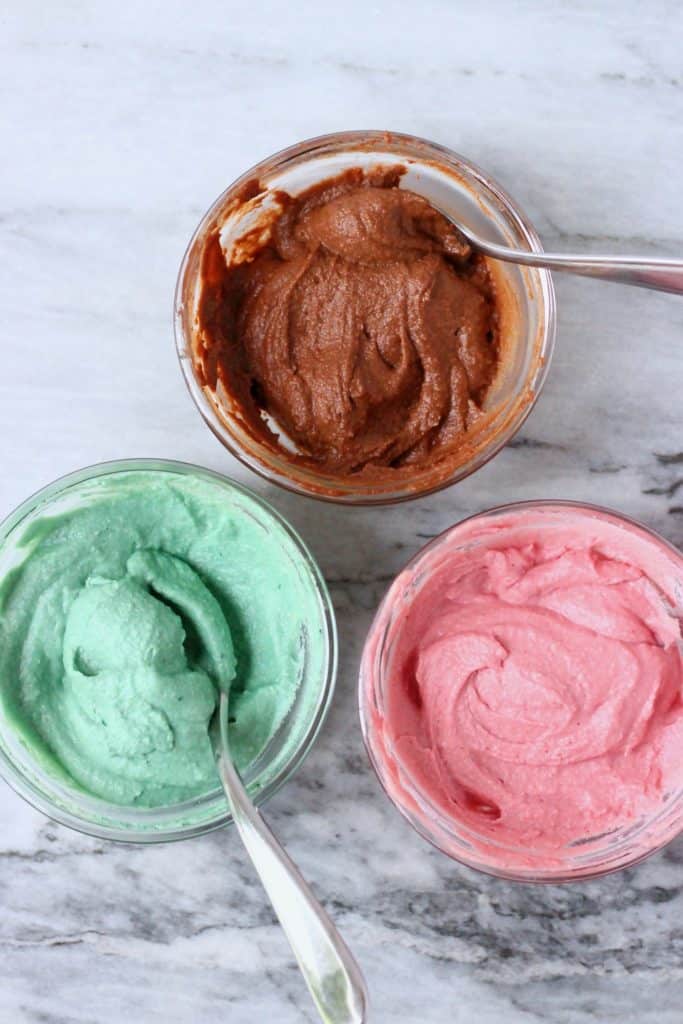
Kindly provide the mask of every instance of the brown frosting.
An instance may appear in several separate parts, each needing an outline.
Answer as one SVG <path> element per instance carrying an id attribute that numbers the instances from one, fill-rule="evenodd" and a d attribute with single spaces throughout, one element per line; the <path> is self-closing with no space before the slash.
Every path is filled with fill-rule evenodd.
<path id="1" fill-rule="evenodd" d="M 205 381 L 214 388 L 219 378 L 253 431 L 287 457 L 313 463 L 317 469 L 331 476 L 362 472 L 365 478 L 410 466 L 411 472 L 458 450 L 480 413 L 481 405 L 496 372 L 499 354 L 497 313 L 493 283 L 484 258 L 472 252 L 455 227 L 423 198 L 398 186 L 404 168 L 396 167 L 366 173 L 357 168 L 313 187 L 295 198 L 277 193 L 280 209 L 264 245 L 261 232 L 248 262 L 227 266 L 216 231 L 207 239 L 202 260 L 202 290 L 198 310 L 197 360 Z M 295 443 L 301 454 L 286 452 L 261 413 L 267 412 Z"/>

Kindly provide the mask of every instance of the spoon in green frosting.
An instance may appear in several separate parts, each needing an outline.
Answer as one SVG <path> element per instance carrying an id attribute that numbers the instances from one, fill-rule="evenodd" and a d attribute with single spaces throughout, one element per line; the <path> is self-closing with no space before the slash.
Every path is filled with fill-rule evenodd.
<path id="1" fill-rule="evenodd" d="M 129 576 L 147 586 L 179 611 L 194 627 L 211 664 L 207 666 L 219 686 L 220 749 L 217 754 L 219 774 L 237 829 L 288 939 L 322 1020 L 327 1024 L 362 1024 L 366 1020 L 367 990 L 360 968 L 336 927 L 249 797 L 231 758 L 228 731 L 229 688 L 237 670 L 231 634 L 220 605 L 189 565 L 180 559 L 161 551 L 136 551 L 127 562 Z"/>
<path id="2" fill-rule="evenodd" d="M 291 946 L 322 1020 L 328 1024 L 361 1024 L 366 1020 L 367 992 L 363 976 L 355 959 L 333 922 L 316 897 L 249 797 L 231 759 L 228 738 L 228 695 L 222 690 L 219 704 L 221 748 L 218 759 L 219 773 L 237 828 Z"/>

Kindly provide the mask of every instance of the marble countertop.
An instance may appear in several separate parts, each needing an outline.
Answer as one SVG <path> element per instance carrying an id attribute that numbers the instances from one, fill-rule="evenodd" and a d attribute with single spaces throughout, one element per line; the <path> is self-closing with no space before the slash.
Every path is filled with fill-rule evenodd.
<path id="1" fill-rule="evenodd" d="M 202 212 L 225 186 L 252 163 L 289 143 L 327 131 L 366 126 L 408 131 L 456 148 L 491 172 L 526 208 L 548 247 L 682 255 L 681 167 L 683 159 L 683 10 L 678 2 L 483 3 L 348 1 L 340 8 L 304 0 L 297 3 L 68 3 L 55 7 L 11 0 L 0 15 L 0 81 L 3 94 L 0 229 L 2 334 L 0 516 L 50 479 L 88 463 L 130 456 L 172 456 L 232 474 L 271 499 L 308 539 L 329 581 L 339 621 L 343 657 L 334 707 L 318 743 L 300 773 L 267 807 L 272 824 L 334 914 L 365 969 L 372 995 L 371 1022 L 489 1024 L 678 1024 L 683 1015 L 683 839 L 634 870 L 585 885 L 526 888 L 489 879 L 453 864 L 414 835 L 381 793 L 362 750 L 355 705 L 357 663 L 365 631 L 389 579 L 426 538 L 468 513 L 503 501 L 546 496 L 594 501 L 621 508 L 683 545 L 683 441 L 681 434 L 683 299 L 558 276 L 559 334 L 554 363 L 542 398 L 520 436 L 490 464 L 459 487 L 396 509 L 352 511 L 277 492 L 236 465 L 206 430 L 188 399 L 175 359 L 171 331 L 171 296 L 183 248 Z M 290 953 L 235 835 L 226 831 L 178 845 L 126 848 L 78 835 L 45 820 L 2 785 L 0 795 L 0 1019 L 1 1024 L 180 1024 L 206 1022 L 301 1024 L 316 1018 Z"/>

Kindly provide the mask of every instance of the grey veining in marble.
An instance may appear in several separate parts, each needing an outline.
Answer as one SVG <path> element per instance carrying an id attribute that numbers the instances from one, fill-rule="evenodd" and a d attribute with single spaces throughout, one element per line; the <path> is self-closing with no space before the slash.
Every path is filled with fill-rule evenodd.
<path id="1" fill-rule="evenodd" d="M 677 2 L 459 2 L 235 3 L 42 3 L 9 0 L 0 13 L 0 234 L 2 334 L 0 516 L 45 482 L 71 469 L 104 459 L 147 455 L 185 459 L 233 474 L 269 497 L 305 535 L 327 574 L 339 618 L 343 657 L 334 707 L 320 740 L 302 770 L 267 808 L 274 826 L 336 917 L 368 973 L 375 1023 L 454 1024 L 677 1024 L 683 1017 L 683 840 L 635 870 L 578 887 L 515 887 L 462 869 L 422 843 L 387 803 L 369 770 L 356 724 L 355 689 L 359 653 L 372 613 L 390 578 L 425 540 L 465 514 L 505 501 L 544 496 L 588 500 L 620 507 L 683 546 L 683 300 L 558 276 L 559 333 L 555 359 L 544 394 L 522 433 L 500 456 L 462 486 L 396 509 L 350 511 L 276 492 L 238 467 L 205 430 L 187 398 L 173 354 L 169 313 L 175 276 L 185 243 L 203 210 L 231 180 L 258 159 L 301 138 L 347 127 L 382 127 L 414 132 L 458 149 L 490 171 L 525 207 L 549 247 L 683 255 L 680 166 L 683 159 L 683 15 Z M 173 847 L 125 848 L 83 837 L 48 823 L 3 786 L 0 791 L 0 1024 L 313 1023 L 313 1010 L 288 949 L 234 835 L 224 832 Z"/>

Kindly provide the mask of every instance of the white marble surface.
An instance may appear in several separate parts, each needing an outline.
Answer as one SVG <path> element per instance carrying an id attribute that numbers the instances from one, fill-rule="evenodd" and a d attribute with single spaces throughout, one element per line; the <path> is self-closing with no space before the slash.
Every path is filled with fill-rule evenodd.
<path id="1" fill-rule="evenodd" d="M 466 513 L 508 500 L 547 495 L 599 501 L 641 518 L 683 544 L 683 448 L 680 395 L 683 378 L 683 299 L 569 279 L 557 279 L 560 325 L 557 352 L 544 395 L 519 439 L 474 478 L 454 489 L 394 510 L 345 510 L 277 493 L 238 468 L 206 431 L 185 393 L 173 352 L 170 309 L 176 270 L 190 232 L 208 203 L 247 166 L 288 143 L 328 130 L 375 126 L 413 132 L 459 149 L 493 173 L 525 206 L 549 246 L 682 255 L 683 66 L 681 5 L 673 2 L 454 2 L 236 3 L 212 1 L 43 5 L 35 0 L 7 0 L 0 13 L 0 308 L 2 312 L 0 516 L 53 477 L 94 461 L 131 456 L 168 456 L 195 462 L 235 475 L 271 498 L 308 538 L 329 579 L 339 618 L 343 655 L 335 706 L 318 744 L 298 777 L 270 803 L 269 818 L 339 921 L 366 970 L 373 998 L 372 1022 L 487 1024 L 674 1024 L 683 1018 L 683 840 L 635 870 L 589 885 L 560 888 L 515 887 L 460 869 L 416 837 L 382 797 L 362 751 L 354 707 L 358 653 L 374 608 L 391 575 L 430 536 Z M 3 786 L 0 795 L 0 1023 L 49 1024 L 313 1022 L 314 1014 L 283 938 L 232 833 L 161 848 L 124 848 L 79 836 L 43 820 Z"/>

